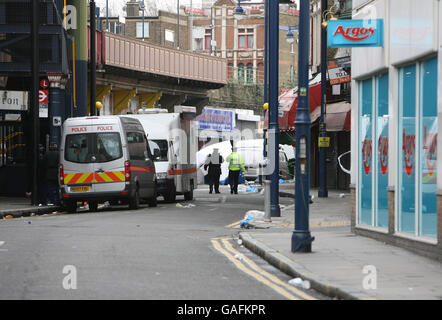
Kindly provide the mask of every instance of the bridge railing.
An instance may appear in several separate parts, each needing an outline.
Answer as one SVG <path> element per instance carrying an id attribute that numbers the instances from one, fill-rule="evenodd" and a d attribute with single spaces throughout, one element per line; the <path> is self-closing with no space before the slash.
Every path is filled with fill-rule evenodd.
<path id="1" fill-rule="evenodd" d="M 103 51 L 98 46 L 97 40 L 97 52 L 101 52 L 100 62 L 105 65 L 167 76 L 185 79 L 216 83 L 223 84 L 227 84 L 227 63 L 226 59 L 200 54 L 192 53 L 188 51 L 178 50 L 155 45 L 150 43 L 131 38 L 124 37 L 111 33 L 104 32 L 102 35 L 97 35 L 97 39 L 101 37 L 101 42 L 105 46 Z"/>

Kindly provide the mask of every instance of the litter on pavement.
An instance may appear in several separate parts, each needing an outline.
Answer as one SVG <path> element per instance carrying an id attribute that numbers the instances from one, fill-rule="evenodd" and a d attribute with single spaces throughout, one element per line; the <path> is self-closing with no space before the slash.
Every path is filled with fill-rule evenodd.
<path id="1" fill-rule="evenodd" d="M 190 208 L 195 207 L 195 205 L 190 203 L 186 204 L 182 204 L 178 203 L 177 202 L 176 207 L 183 208 Z"/>

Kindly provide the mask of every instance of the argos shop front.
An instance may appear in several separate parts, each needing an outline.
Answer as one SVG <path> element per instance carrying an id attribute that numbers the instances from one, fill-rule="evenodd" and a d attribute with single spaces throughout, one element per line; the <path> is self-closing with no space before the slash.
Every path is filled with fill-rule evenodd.
<path id="1" fill-rule="evenodd" d="M 352 213 L 352 230 L 356 233 L 372 237 L 385 242 L 407 248 L 415 252 L 442 261 L 442 155 L 439 150 L 442 129 L 440 115 L 442 111 L 442 2 L 430 0 L 419 1 L 419 5 L 413 0 L 399 0 L 367 2 L 362 0 L 353 2 L 354 10 L 353 19 L 382 19 L 384 38 L 382 46 L 352 49 L 352 109 L 352 154 L 351 185 L 354 202 Z"/>

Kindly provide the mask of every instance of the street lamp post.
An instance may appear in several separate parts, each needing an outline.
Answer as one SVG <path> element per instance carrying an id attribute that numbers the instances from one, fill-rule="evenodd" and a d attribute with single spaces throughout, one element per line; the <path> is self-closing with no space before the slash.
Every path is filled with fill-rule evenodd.
<path id="1" fill-rule="evenodd" d="M 142 41 L 146 40 L 145 39 L 145 12 L 144 14 L 145 10 L 145 6 L 144 1 L 140 1 L 139 4 L 140 2 L 140 9 L 142 12 Z"/>
<path id="2" fill-rule="evenodd" d="M 274 0 L 269 2 L 269 11 L 268 15 L 269 23 L 269 90 L 269 123 L 268 128 L 269 160 L 269 164 L 272 171 L 270 174 L 271 186 L 271 200 L 270 209 L 272 217 L 280 217 L 279 196 L 279 135 L 278 112 L 279 66 L 279 1 Z"/>
<path id="3" fill-rule="evenodd" d="M 264 96 L 264 104 L 268 103 L 268 31 L 269 33 L 268 26 L 268 10 L 269 0 L 265 0 L 264 6 L 265 24 L 264 22 L 265 27 L 264 38 Z M 267 157 L 265 132 L 264 130 L 264 134 L 263 145 L 264 143 L 263 151 L 263 155 L 264 159 Z"/>
<path id="4" fill-rule="evenodd" d="M 309 107 L 309 45 L 310 27 L 309 23 L 310 15 L 310 0 L 300 0 L 299 44 L 298 77 L 298 100 L 297 113 L 295 122 L 296 130 L 296 173 L 295 196 L 295 226 L 291 240 L 291 252 L 311 252 L 311 244 L 314 239 L 310 234 L 309 227 L 309 204 L 310 174 L 310 127 L 311 123 Z"/>
<path id="5" fill-rule="evenodd" d="M 90 3 L 90 53 L 91 58 L 90 67 L 91 80 L 90 85 L 90 111 L 91 115 L 96 115 L 96 109 L 95 105 L 96 99 L 96 19 L 95 17 L 96 5 L 94 0 L 91 0 Z"/>
<path id="6" fill-rule="evenodd" d="M 326 109 L 326 85 L 327 55 L 327 30 L 321 23 L 321 112 L 319 124 L 319 137 L 327 137 L 325 117 Z M 328 197 L 327 181 L 326 162 L 326 158 L 327 148 L 319 146 L 319 182 L 318 197 Z M 321 0 L 321 16 L 324 17 L 327 7 L 327 0 Z"/>
<path id="7" fill-rule="evenodd" d="M 31 70 L 32 75 L 31 80 L 32 84 L 31 85 L 32 90 L 31 95 L 32 117 L 32 171 L 32 193 L 31 204 L 35 206 L 38 205 L 39 195 L 38 174 L 39 166 L 38 168 L 39 150 L 40 123 L 39 114 L 39 75 L 40 71 L 39 56 L 39 10 L 40 12 L 39 1 L 32 1 L 31 31 L 31 44 L 32 56 L 31 60 L 32 65 Z"/>
<path id="8" fill-rule="evenodd" d="M 181 1 L 177 0 L 177 38 L 176 47 L 179 51 L 180 45 L 180 2 Z"/>

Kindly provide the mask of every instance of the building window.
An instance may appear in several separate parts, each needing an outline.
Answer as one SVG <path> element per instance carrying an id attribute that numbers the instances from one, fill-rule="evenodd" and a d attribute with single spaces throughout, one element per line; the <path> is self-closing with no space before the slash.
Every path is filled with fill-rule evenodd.
<path id="1" fill-rule="evenodd" d="M 165 29 L 165 41 L 172 42 L 176 41 L 175 40 L 175 35 L 174 37 L 175 32 L 172 30 Z"/>
<path id="2" fill-rule="evenodd" d="M 195 43 L 194 41 L 195 45 L 195 50 L 199 51 L 203 50 L 203 39 L 201 38 L 196 38 L 194 39 Z"/>
<path id="3" fill-rule="evenodd" d="M 254 46 L 254 29 L 252 28 L 247 29 L 243 28 L 239 28 L 241 29 L 238 29 L 238 48 L 241 49 L 252 49 Z"/>
<path id="4" fill-rule="evenodd" d="M 211 48 L 212 32 L 212 30 L 210 29 L 205 29 L 204 47 L 205 50 L 210 50 Z"/>
<path id="5" fill-rule="evenodd" d="M 437 57 L 429 60 L 401 68 L 399 74 L 399 146 L 398 187 L 398 230 L 420 236 L 436 237 L 437 227 L 436 181 L 437 167 Z"/>
<path id="6" fill-rule="evenodd" d="M 136 22 L 136 37 L 139 38 L 143 38 L 143 22 Z M 149 38 L 149 22 L 144 21 L 144 38 Z"/>
<path id="7" fill-rule="evenodd" d="M 247 83 L 253 83 L 253 78 L 254 74 L 253 71 L 253 65 L 252 63 L 248 63 L 246 67 L 246 79 Z"/>
<path id="8" fill-rule="evenodd" d="M 238 63 L 238 81 L 241 83 L 245 82 L 244 81 L 244 64 L 240 63 L 239 65 Z"/>

